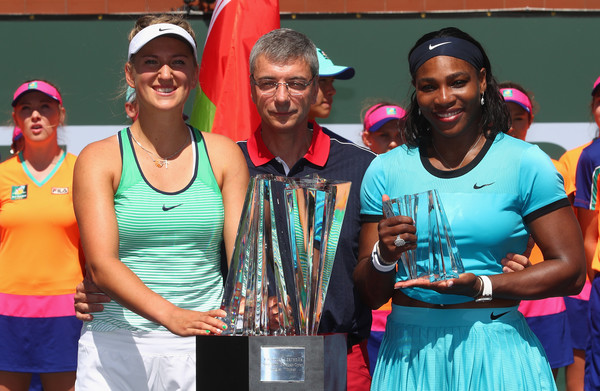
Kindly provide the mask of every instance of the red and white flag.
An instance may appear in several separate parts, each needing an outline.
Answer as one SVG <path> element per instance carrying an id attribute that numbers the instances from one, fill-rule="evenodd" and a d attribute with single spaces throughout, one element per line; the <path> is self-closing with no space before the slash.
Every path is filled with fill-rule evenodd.
<path id="1" fill-rule="evenodd" d="M 251 99 L 249 73 L 249 54 L 256 41 L 264 34 L 280 27 L 279 8 L 278 0 L 219 0 L 215 7 L 211 20 L 200 66 L 199 85 L 193 107 L 190 123 L 202 131 L 208 131 L 225 135 L 235 141 L 246 140 L 260 123 L 260 117 Z"/>

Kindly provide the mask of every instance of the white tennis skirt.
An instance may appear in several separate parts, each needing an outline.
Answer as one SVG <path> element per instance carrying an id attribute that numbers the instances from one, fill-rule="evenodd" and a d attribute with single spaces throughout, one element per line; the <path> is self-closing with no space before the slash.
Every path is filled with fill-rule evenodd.
<path id="1" fill-rule="evenodd" d="M 196 390 L 196 337 L 179 337 L 167 331 L 137 332 L 122 330 L 105 332 L 84 330 L 79 341 L 76 390 L 100 391 L 105 390 L 117 391 L 134 390 Z"/>

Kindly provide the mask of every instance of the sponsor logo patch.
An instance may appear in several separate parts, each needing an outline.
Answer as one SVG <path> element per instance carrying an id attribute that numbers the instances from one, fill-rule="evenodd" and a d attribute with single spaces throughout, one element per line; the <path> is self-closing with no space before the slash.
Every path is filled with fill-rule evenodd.
<path id="1" fill-rule="evenodd" d="M 60 195 L 68 194 L 69 192 L 69 188 L 67 187 L 53 187 L 51 190 L 51 194 Z"/>
<path id="2" fill-rule="evenodd" d="M 11 200 L 19 200 L 26 199 L 27 197 L 27 185 L 20 185 L 16 186 L 12 186 L 11 195 Z"/>

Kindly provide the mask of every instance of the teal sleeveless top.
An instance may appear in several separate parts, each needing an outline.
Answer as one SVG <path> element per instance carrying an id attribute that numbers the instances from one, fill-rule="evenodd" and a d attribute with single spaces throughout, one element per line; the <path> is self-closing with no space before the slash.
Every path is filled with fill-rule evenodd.
<path id="1" fill-rule="evenodd" d="M 133 148 L 130 130 L 126 128 L 120 131 L 118 135 L 122 158 L 122 169 L 121 178 L 114 200 L 119 232 L 119 259 L 136 274 L 149 288 L 177 306 L 186 309 L 204 311 L 220 308 L 223 285 L 220 265 L 224 215 L 222 196 L 210 164 L 203 137 L 197 129 L 190 128 L 194 147 L 195 172 L 189 184 L 179 191 L 171 193 L 161 191 L 153 187 L 143 175 Z M 130 311 L 113 300 L 104 305 L 105 311 L 93 315 L 95 319 L 84 327 L 95 331 L 107 331 L 121 329 L 135 331 L 166 330 L 165 328 Z"/>

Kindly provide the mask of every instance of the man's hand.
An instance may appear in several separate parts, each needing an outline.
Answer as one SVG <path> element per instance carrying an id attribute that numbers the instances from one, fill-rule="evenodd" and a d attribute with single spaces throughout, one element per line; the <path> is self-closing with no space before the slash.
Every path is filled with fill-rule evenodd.
<path id="1" fill-rule="evenodd" d="M 93 318 L 92 312 L 102 312 L 104 308 L 103 304 L 111 301 L 110 297 L 105 294 L 87 277 L 82 282 L 77 285 L 74 297 L 74 306 L 77 319 L 84 321 L 91 321 Z"/>

